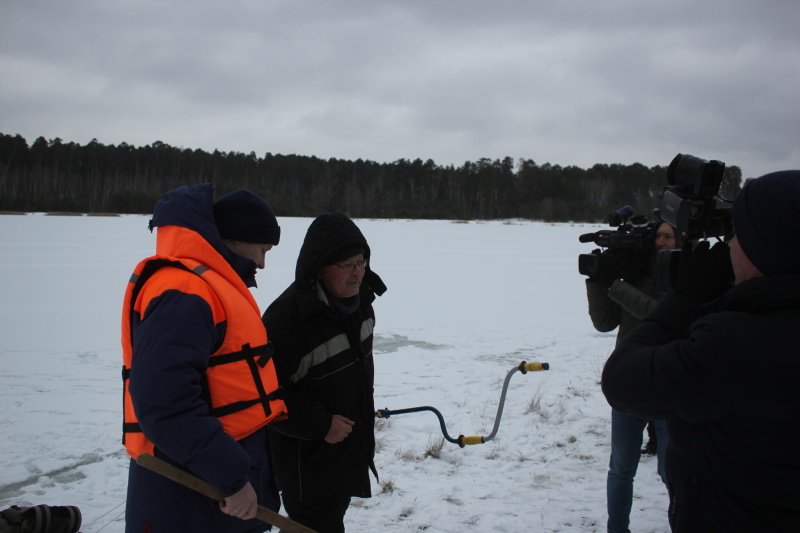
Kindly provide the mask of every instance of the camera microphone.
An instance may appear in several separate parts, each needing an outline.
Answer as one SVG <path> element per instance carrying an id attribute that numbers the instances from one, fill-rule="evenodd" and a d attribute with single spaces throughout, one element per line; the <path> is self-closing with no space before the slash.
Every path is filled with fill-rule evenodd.
<path id="1" fill-rule="evenodd" d="M 626 219 L 633 215 L 634 212 L 632 207 L 629 205 L 627 205 L 616 211 L 617 214 L 624 219 Z"/>
<path id="2" fill-rule="evenodd" d="M 579 242 L 583 243 L 594 242 L 597 237 L 597 233 L 588 233 L 579 236 Z"/>
<path id="3" fill-rule="evenodd" d="M 607 220 L 610 226 L 614 227 L 618 227 L 625 223 L 633 214 L 633 207 L 627 205 L 622 208 L 616 211 L 612 212 L 607 215 Z"/>

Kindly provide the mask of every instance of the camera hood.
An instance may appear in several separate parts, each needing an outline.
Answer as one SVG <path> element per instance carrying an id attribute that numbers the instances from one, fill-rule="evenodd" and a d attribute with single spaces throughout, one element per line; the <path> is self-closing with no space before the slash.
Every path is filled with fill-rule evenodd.
<path id="1" fill-rule="evenodd" d="M 716 160 L 710 161 L 686 154 L 678 154 L 672 161 L 667 170 L 667 177 L 669 185 L 678 188 L 684 193 L 700 198 L 710 197 L 716 195 L 721 184 L 726 163 Z"/>

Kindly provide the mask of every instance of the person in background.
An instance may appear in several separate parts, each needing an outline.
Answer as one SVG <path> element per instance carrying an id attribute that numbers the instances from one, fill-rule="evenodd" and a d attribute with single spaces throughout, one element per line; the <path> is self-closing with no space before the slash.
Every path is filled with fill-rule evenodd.
<path id="1" fill-rule="evenodd" d="M 639 417 L 669 421 L 669 441 L 666 476 L 671 499 L 669 513 L 673 533 L 708 532 L 800 531 L 800 456 L 791 444 L 800 434 L 800 327 L 800 170 L 771 173 L 747 182 L 735 199 L 732 210 L 734 235 L 710 248 L 707 241 L 681 251 L 676 288 L 617 347 L 605 365 L 602 377 L 602 390 L 612 407 Z"/>
<path id="2" fill-rule="evenodd" d="M 640 454 L 644 455 L 653 456 L 657 454 L 657 436 L 655 428 L 655 421 L 650 420 L 647 424 L 646 429 L 648 437 L 648 441 L 641 450 Z"/>
<path id="3" fill-rule="evenodd" d="M 266 424 L 286 416 L 285 404 L 278 396 L 278 383 L 259 309 L 249 289 L 256 286 L 254 274 L 265 266 L 265 254 L 280 241 L 280 228 L 269 204 L 250 190 L 238 190 L 212 202 L 213 187 L 207 184 L 176 188 L 166 193 L 157 204 L 149 227 L 157 229 L 156 255 L 139 262 L 127 287 L 122 314 L 124 401 L 123 441 L 130 458 L 126 514 L 126 532 L 213 533 L 262 533 L 268 526 L 255 518 L 258 504 L 277 511 L 279 499 L 271 469 L 266 436 Z M 145 452 L 200 477 L 221 490 L 225 501 L 219 503 L 137 464 L 136 458 Z"/>
<path id="4" fill-rule="evenodd" d="M 375 446 L 373 384 L 374 380 L 373 335 L 375 316 L 372 304 L 387 289 L 381 279 L 370 267 L 371 253 L 366 239 L 353 221 L 343 214 L 325 214 L 316 218 L 308 228 L 297 262 L 294 282 L 265 310 L 263 321 L 271 336 L 280 383 L 285 389 L 290 418 L 270 425 L 269 435 L 275 471 L 285 510 L 290 518 L 321 533 L 344 532 L 344 517 L 352 497 L 371 497 L 369 470 L 376 474 L 373 459 Z"/>
<path id="5" fill-rule="evenodd" d="M 648 424 L 648 420 L 612 408 L 611 454 L 607 479 L 607 508 L 608 516 L 607 529 L 609 533 L 629 533 L 630 514 L 633 498 L 633 481 L 638 468 L 643 440 L 643 431 Z M 652 310 L 663 295 L 658 289 L 653 275 L 651 265 L 651 273 L 630 281 L 617 278 L 610 285 L 599 279 L 586 279 L 586 285 L 590 316 L 595 329 L 604 333 L 619 328 L 616 340 L 617 346 L 640 320 Z M 657 228 L 655 242 L 655 252 L 675 249 L 677 245 L 675 230 L 670 224 L 663 222 Z M 658 444 L 657 449 L 658 471 L 664 481 L 664 458 L 668 443 L 666 423 L 658 420 L 654 425 Z"/>
<path id="6" fill-rule="evenodd" d="M 676 237 L 676 232 L 674 227 L 664 221 L 658 226 L 656 237 L 656 251 L 669 250 L 678 248 L 678 240 Z M 657 454 L 658 444 L 658 439 L 655 421 L 649 420 L 646 429 L 647 429 L 648 441 L 641 450 L 640 454 L 653 456 Z M 645 312 L 638 318 L 642 318 L 648 314 L 655 306 L 656 300 L 649 300 L 646 306 Z"/>

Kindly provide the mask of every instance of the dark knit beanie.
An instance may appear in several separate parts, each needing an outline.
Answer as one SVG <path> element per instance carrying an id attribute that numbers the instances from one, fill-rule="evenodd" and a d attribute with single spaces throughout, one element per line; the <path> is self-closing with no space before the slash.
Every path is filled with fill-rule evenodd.
<path id="1" fill-rule="evenodd" d="M 325 265 L 330 265 L 338 263 L 346 259 L 366 253 L 364 247 L 354 246 L 349 246 L 342 248 L 334 249 L 326 255 L 324 261 Z"/>
<path id="2" fill-rule="evenodd" d="M 765 275 L 800 272 L 800 171 L 794 170 L 771 173 L 747 182 L 735 199 L 732 212 L 735 234 L 744 253 L 753 265 Z"/>
<path id="3" fill-rule="evenodd" d="M 280 228 L 273 212 L 265 200 L 251 191 L 242 189 L 230 193 L 218 199 L 213 205 L 214 216 L 218 230 L 223 238 L 231 240 L 249 243 L 278 245 L 280 238 Z"/>

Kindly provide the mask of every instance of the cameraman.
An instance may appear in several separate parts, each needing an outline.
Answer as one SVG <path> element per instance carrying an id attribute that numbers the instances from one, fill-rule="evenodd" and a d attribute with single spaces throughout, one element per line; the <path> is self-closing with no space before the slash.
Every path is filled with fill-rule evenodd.
<path id="1" fill-rule="evenodd" d="M 663 294 L 658 291 L 653 277 L 651 264 L 650 273 L 630 281 L 616 278 L 608 285 L 609 280 L 590 278 L 586 280 L 589 314 L 595 329 L 601 332 L 607 332 L 619 327 L 616 342 L 617 346 L 645 316 L 654 308 Z M 611 453 L 607 482 L 607 502 L 608 520 L 607 527 L 609 533 L 628 532 L 633 495 L 633 482 L 638 466 L 643 438 L 643 431 L 648 424 L 648 420 L 612 408 L 612 424 Z M 663 221 L 658 227 L 655 242 L 655 251 L 677 249 L 675 228 Z M 658 473 L 665 481 L 664 459 L 668 441 L 666 422 L 654 422 L 658 445 L 657 450 Z"/>
<path id="2" fill-rule="evenodd" d="M 671 499 L 669 517 L 673 532 L 800 531 L 800 454 L 792 445 L 800 434 L 800 275 L 800 170 L 771 173 L 747 183 L 734 201 L 732 215 L 735 234 L 728 246 L 722 242 L 709 249 L 707 242 L 681 252 L 676 292 L 667 296 L 618 346 L 606 363 L 602 377 L 602 390 L 612 407 L 646 418 L 669 420 L 669 445 L 666 476 Z M 729 279 L 731 266 L 735 284 L 731 289 Z"/>

